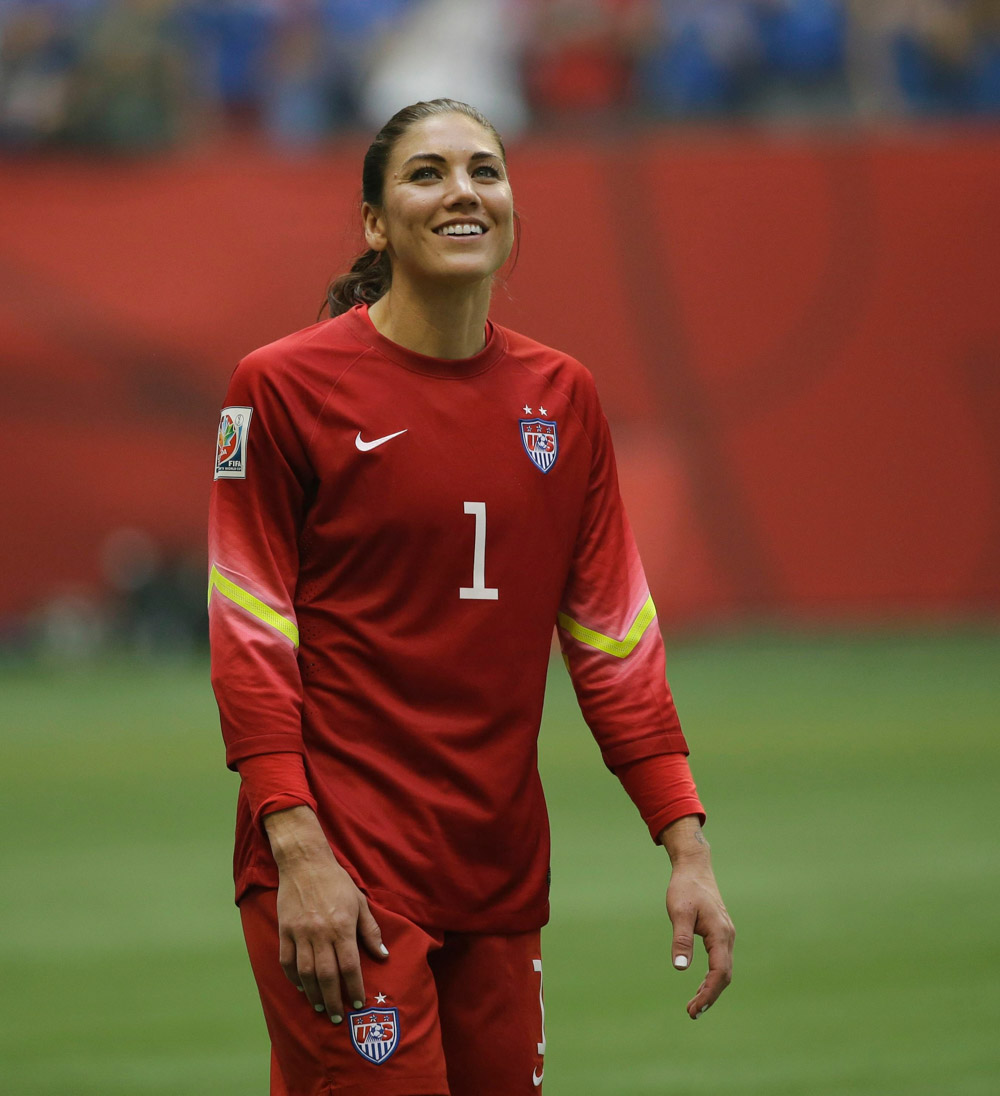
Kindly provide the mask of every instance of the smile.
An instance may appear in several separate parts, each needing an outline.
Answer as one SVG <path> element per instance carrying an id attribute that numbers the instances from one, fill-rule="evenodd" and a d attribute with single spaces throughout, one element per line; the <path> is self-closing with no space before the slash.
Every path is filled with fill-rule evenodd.
<path id="1" fill-rule="evenodd" d="M 434 230 L 436 234 L 450 236 L 482 236 L 486 231 L 482 226 L 477 224 L 466 223 L 464 224 L 451 224 L 443 226 Z"/>

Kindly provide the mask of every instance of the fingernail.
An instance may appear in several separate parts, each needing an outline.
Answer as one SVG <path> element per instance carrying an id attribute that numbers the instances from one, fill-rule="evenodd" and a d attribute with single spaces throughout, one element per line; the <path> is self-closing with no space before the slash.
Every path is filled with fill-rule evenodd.
<path id="1" fill-rule="evenodd" d="M 380 952 L 383 956 L 388 957 L 389 953 L 387 949 L 384 944 L 380 944 L 379 947 Z"/>
<path id="2" fill-rule="evenodd" d="M 321 1004 L 315 1004 L 314 1008 L 316 1012 L 321 1012 L 325 1011 L 325 1006 Z"/>
<path id="3" fill-rule="evenodd" d="M 702 1015 L 703 1014 L 707 1011 L 709 1006 L 706 1005 L 700 1009 L 698 1015 Z"/>
<path id="4" fill-rule="evenodd" d="M 688 968 L 688 960 L 686 956 L 682 955 L 679 955 L 674 958 L 673 963 L 676 969 L 682 970 Z"/>
<path id="5" fill-rule="evenodd" d="M 343 1018 L 340 1014 L 332 1014 L 330 1018 L 333 1024 L 340 1024 Z"/>
<path id="6" fill-rule="evenodd" d="M 353 1004 L 354 1009 L 358 1010 L 363 1008 L 364 1002 L 359 1000 L 355 1000 Z"/>
<path id="7" fill-rule="evenodd" d="M 297 986 L 295 987 L 300 993 L 304 993 L 304 988 L 301 986 Z"/>

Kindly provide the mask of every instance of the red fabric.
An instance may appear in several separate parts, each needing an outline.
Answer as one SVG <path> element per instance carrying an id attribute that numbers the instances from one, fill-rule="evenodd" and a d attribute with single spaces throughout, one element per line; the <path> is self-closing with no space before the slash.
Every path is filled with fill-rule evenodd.
<path id="1" fill-rule="evenodd" d="M 658 841 L 663 828 L 685 815 L 697 815 L 703 825 L 706 818 L 686 756 L 680 753 L 659 755 L 631 762 L 617 768 L 615 772 L 626 791 L 639 810 L 654 841 Z"/>
<path id="2" fill-rule="evenodd" d="M 261 754 L 243 759 L 238 766 L 242 788 L 247 797 L 254 826 L 258 826 L 264 815 L 299 805 L 307 805 L 315 812 L 318 808 L 309 788 L 302 757 L 300 753 L 286 753 Z"/>
<path id="3" fill-rule="evenodd" d="M 238 478 L 219 478 L 213 487 L 209 558 L 217 579 L 210 600 L 213 678 L 230 765 L 267 753 L 300 753 L 319 819 L 339 860 L 373 899 L 429 928 L 506 933 L 534 930 L 548 918 L 549 839 L 535 750 L 555 619 L 582 710 L 609 767 L 687 749 L 664 675 L 663 647 L 638 554 L 621 504 L 611 440 L 590 374 L 576 361 L 504 328 L 489 326 L 485 349 L 469 360 L 446 362 L 411 353 L 381 337 L 361 307 L 254 352 L 234 372 L 225 404 L 248 430 Z M 251 885 L 276 886 L 276 868 L 246 789 L 238 804 L 236 874 L 238 894 Z M 632 639 L 615 655 L 574 637 L 584 635 Z M 537 422 L 555 424 L 546 449 L 523 432 Z"/>
<path id="4" fill-rule="evenodd" d="M 390 955 L 381 962 L 360 951 L 366 996 L 365 1009 L 397 1010 L 399 1047 L 376 1066 L 355 1049 L 351 1037 L 351 1010 L 340 1025 L 334 1025 L 325 1013 L 318 1013 L 285 977 L 278 962 L 278 935 L 275 891 L 253 887 L 239 904 L 245 935 L 272 1045 L 272 1096 L 327 1096 L 332 1090 L 343 1096 L 412 1096 L 450 1092 L 452 1096 L 510 1096 L 537 1092 L 532 1076 L 541 1077 L 544 1065 L 538 1046 L 544 1037 L 541 1007 L 540 935 L 538 931 L 507 936 L 428 932 L 399 915 L 370 903 Z"/>
<path id="5" fill-rule="evenodd" d="M 540 930 L 512 935 L 446 934 L 443 950 L 430 958 L 437 988 L 442 1032 L 451 1096 L 512 1096 L 538 1093 L 544 1070 L 544 1030 Z M 469 993 L 469 987 L 480 987 L 483 991 Z"/>
<path id="6" fill-rule="evenodd" d="M 343 1096 L 366 1096 L 376 1090 L 388 1096 L 447 1093 L 446 1069 L 442 1053 L 436 991 L 427 967 L 427 953 L 441 945 L 441 938 L 424 931 L 399 916 L 371 906 L 390 954 L 388 961 L 377 962 L 360 949 L 367 1008 L 382 1006 L 398 1009 L 399 1048 L 378 1066 L 368 1061 L 352 1045 L 350 1012 L 340 1025 L 334 1025 L 326 1013 L 317 1013 L 306 997 L 285 976 L 279 964 L 279 942 L 275 890 L 252 887 L 240 900 L 240 911 L 248 951 L 261 1000 L 272 1049 L 272 1096 L 327 1096 L 332 1090 Z"/>

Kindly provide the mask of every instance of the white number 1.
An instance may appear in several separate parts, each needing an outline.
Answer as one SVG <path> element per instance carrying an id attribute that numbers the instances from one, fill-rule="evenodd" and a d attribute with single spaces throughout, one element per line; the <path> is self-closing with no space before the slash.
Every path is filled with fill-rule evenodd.
<path id="1" fill-rule="evenodd" d="M 542 961 L 540 958 L 532 960 L 533 968 L 539 975 L 539 1001 L 541 1017 L 541 1041 L 537 1043 L 537 1054 L 544 1055 L 546 1050 L 545 1021 L 543 986 Z"/>
<path id="2" fill-rule="evenodd" d="M 536 1044 L 538 1055 L 544 1057 L 546 1049 L 545 1024 L 543 990 L 542 959 L 532 959 L 534 971 L 539 974 L 539 1001 L 541 1016 L 541 1041 Z M 536 1067 L 532 1073 L 532 1081 L 535 1088 L 540 1087 L 542 1083 L 544 1074 L 544 1064 L 541 1071 Z"/>
<path id="3" fill-rule="evenodd" d="M 460 588 L 459 594 L 460 599 L 482 600 L 498 600 L 498 589 L 486 587 L 485 582 L 486 507 L 485 502 L 464 502 L 464 514 L 475 516 L 475 530 L 473 572 L 473 586 Z"/>

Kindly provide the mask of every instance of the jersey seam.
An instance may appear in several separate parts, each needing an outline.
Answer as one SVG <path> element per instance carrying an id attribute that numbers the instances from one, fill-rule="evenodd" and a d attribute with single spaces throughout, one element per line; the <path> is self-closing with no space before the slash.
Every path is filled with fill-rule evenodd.
<path id="1" fill-rule="evenodd" d="M 358 354 L 332 382 L 314 419 L 313 424 L 308 436 L 304 438 L 303 450 L 315 475 L 315 466 L 310 457 L 310 450 L 320 416 L 332 391 L 339 383 L 344 373 L 353 366 L 364 351 L 360 350 Z M 301 339 L 301 347 L 308 347 L 325 332 L 332 319 L 317 322 L 307 336 Z M 290 361 L 293 354 L 283 354 L 278 361 L 278 372 L 284 381 L 295 380 Z M 275 389 L 273 395 L 285 413 L 290 423 L 295 423 L 287 399 Z M 262 383 L 269 379 L 267 370 L 261 370 L 259 376 Z M 244 362 L 241 361 L 234 370 L 234 374 Z M 272 344 L 260 350 L 268 350 Z"/>
<path id="2" fill-rule="evenodd" d="M 314 438 L 319 426 L 320 421 L 330 400 L 344 378 L 357 364 L 364 356 L 367 351 L 363 347 L 348 364 L 342 369 L 340 373 L 331 383 L 314 417 L 314 422 L 306 443 L 307 451 L 311 451 Z"/>

